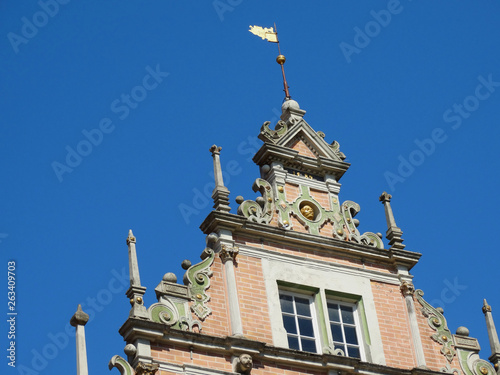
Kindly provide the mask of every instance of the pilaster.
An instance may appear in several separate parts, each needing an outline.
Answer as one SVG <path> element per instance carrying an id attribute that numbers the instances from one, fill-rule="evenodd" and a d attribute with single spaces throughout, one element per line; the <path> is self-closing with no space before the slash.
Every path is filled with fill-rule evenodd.
<path id="1" fill-rule="evenodd" d="M 410 326 L 411 335 L 417 363 L 417 367 L 426 367 L 425 357 L 422 344 L 415 308 L 413 297 L 415 290 L 413 284 L 409 281 L 402 281 L 400 288 L 405 300 L 406 304 L 407 310 Z"/>

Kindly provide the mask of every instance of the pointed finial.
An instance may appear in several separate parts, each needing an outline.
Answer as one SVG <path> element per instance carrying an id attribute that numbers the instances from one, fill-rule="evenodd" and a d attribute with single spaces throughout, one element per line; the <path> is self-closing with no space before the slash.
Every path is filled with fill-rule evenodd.
<path id="1" fill-rule="evenodd" d="M 126 294 L 129 299 L 132 306 L 130 313 L 130 317 L 136 317 L 147 318 L 147 312 L 143 300 L 146 288 L 141 286 L 139 270 L 136 249 L 136 239 L 131 229 L 130 228 L 127 239 L 129 262 L 129 267 L 130 287 L 127 291 Z"/>
<path id="2" fill-rule="evenodd" d="M 488 305 L 486 299 L 483 299 L 483 305 L 482 310 L 485 315 L 485 317 L 487 328 L 490 344 L 492 354 L 489 358 L 491 362 L 495 365 L 495 369 L 498 371 L 500 364 L 500 344 L 498 336 L 491 311 L 492 311 L 491 306 Z"/>
<path id="3" fill-rule="evenodd" d="M 405 248 L 405 245 L 402 244 L 404 240 L 400 237 L 403 233 L 402 231 L 396 224 L 390 202 L 393 196 L 384 191 L 378 199 L 384 204 L 386 218 L 388 229 L 386 233 L 386 237 L 389 241 L 389 245 L 391 245 L 391 249 L 397 249 L 401 250 Z"/>
<path id="4" fill-rule="evenodd" d="M 85 326 L 89 319 L 89 315 L 83 312 L 81 305 L 79 303 L 77 310 L 70 320 L 71 325 L 76 328 L 76 337 L 77 371 L 77 375 L 88 375 L 88 368 L 86 347 L 85 330 L 84 326 Z"/>
<path id="5" fill-rule="evenodd" d="M 214 205 L 213 208 L 217 211 L 230 212 L 229 201 L 229 196 L 230 192 L 224 185 L 223 177 L 220 160 L 220 152 L 222 148 L 215 145 L 212 145 L 209 150 L 212 153 L 214 170 L 215 187 L 212 194 L 212 197 L 214 201 Z"/>

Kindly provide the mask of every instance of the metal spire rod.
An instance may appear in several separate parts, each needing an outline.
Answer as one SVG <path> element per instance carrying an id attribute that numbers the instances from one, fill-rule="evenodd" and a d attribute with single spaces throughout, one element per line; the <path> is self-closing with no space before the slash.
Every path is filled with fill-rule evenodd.
<path id="1" fill-rule="evenodd" d="M 283 79 L 284 91 L 286 96 L 286 100 L 291 98 L 289 91 L 289 87 L 286 80 L 284 68 L 284 64 L 286 60 L 285 56 L 281 54 L 279 41 L 276 23 L 274 23 L 274 27 L 275 29 L 278 48 L 279 54 L 276 60 L 279 65 L 280 63 Z"/>

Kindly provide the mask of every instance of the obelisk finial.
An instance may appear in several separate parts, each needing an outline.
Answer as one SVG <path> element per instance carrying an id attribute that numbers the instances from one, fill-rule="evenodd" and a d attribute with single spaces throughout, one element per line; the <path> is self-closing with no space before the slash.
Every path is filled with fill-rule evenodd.
<path id="1" fill-rule="evenodd" d="M 391 245 L 391 249 L 399 249 L 401 250 L 405 248 L 405 245 L 403 245 L 403 239 L 400 237 L 403 233 L 401 229 L 397 226 L 395 221 L 394 216 L 390 203 L 392 196 L 386 192 L 383 192 L 379 199 L 384 205 L 386 218 L 388 229 L 386 233 L 386 237 L 389 241 L 389 245 Z"/>
<path id="2" fill-rule="evenodd" d="M 265 39 L 273 43 L 277 43 L 279 55 L 276 59 L 277 63 L 281 66 L 281 68 L 283 79 L 284 91 L 287 100 L 291 98 L 289 91 L 289 87 L 286 80 L 284 68 L 284 64 L 286 60 L 285 56 L 281 54 L 277 31 L 276 24 L 274 24 L 274 30 L 272 27 L 268 28 L 263 28 L 259 26 L 250 26 L 249 31 L 255 35 L 260 36 L 263 40 Z"/>
<path id="3" fill-rule="evenodd" d="M 85 330 L 84 327 L 89 319 L 89 315 L 82 311 L 81 305 L 79 303 L 77 310 L 70 320 L 70 324 L 76 329 L 76 343 L 77 365 L 77 375 L 88 375 L 87 353 L 86 348 Z"/>
<path id="4" fill-rule="evenodd" d="M 212 194 L 212 197 L 214 201 L 214 205 L 213 208 L 217 211 L 230 212 L 229 201 L 229 196 L 230 192 L 224 185 L 222 170 L 220 160 L 220 152 L 222 148 L 215 145 L 212 145 L 209 150 L 212 153 L 214 170 L 215 187 Z"/>
<path id="5" fill-rule="evenodd" d="M 492 354 L 489 358 L 491 362 L 495 365 L 495 369 L 500 372 L 500 344 L 497 332 L 495 326 L 491 311 L 492 311 L 491 306 L 488 305 L 486 299 L 484 299 L 483 304 L 482 310 L 485 315 L 486 322 L 487 328 L 490 344 Z"/>
<path id="6" fill-rule="evenodd" d="M 126 240 L 128 247 L 130 282 L 130 286 L 126 293 L 127 296 L 130 300 L 132 307 L 129 315 L 132 317 L 149 318 L 144 304 L 143 297 L 147 288 L 141 286 L 137 257 L 136 248 L 136 239 L 131 230 L 130 231 Z"/>

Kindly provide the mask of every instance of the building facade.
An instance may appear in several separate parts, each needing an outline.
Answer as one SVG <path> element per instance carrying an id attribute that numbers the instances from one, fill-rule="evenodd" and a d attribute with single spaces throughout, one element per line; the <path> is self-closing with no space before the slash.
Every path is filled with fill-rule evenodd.
<path id="1" fill-rule="evenodd" d="M 119 330 L 125 341 L 125 357 L 113 356 L 109 366 L 122 374 L 197 375 L 253 374 L 257 375 L 410 374 L 440 374 L 497 375 L 500 348 L 489 306 L 485 302 L 484 309 L 492 350 L 491 363 L 480 358 L 477 340 L 468 336 L 468 330 L 462 326 L 452 333 L 448 327 L 442 311 L 426 302 L 422 291 L 415 289 L 410 271 L 422 254 L 406 250 L 391 208 L 391 196 L 385 192 L 379 197 L 386 213 L 388 248 L 384 248 L 381 233 L 358 232 L 359 221 L 355 217 L 360 208 L 354 201 L 341 201 L 339 181 L 349 167 L 337 142 L 327 143 L 325 133 L 315 131 L 304 119 L 305 112 L 296 101 L 287 98 L 283 104 L 281 118 L 273 128 L 268 121 L 262 126 L 259 137 L 264 143 L 253 159 L 261 171 L 252 188 L 261 195 L 253 201 L 237 196 L 238 213 L 230 213 L 229 192 L 223 182 L 219 146 L 211 146 L 216 187 L 213 192 L 214 208 L 200 226 L 207 237 L 200 263 L 182 262 L 186 271 L 181 284 L 173 273 L 165 274 L 155 290 L 158 302 L 146 307 L 143 298 L 146 288 L 141 285 L 136 253 L 136 240 L 131 230 L 127 239 L 129 252 L 130 286 L 127 295 L 132 305 L 129 316 Z M 85 318 L 80 309 L 71 322 L 77 329 L 78 373 L 83 375 L 86 368 L 84 330 Z"/>

